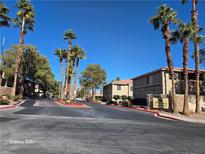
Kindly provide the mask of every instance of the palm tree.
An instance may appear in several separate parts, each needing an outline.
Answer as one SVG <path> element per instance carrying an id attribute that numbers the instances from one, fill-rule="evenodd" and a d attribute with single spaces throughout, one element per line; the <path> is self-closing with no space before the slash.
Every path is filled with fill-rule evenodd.
<path id="1" fill-rule="evenodd" d="M 24 36 L 27 32 L 29 30 L 33 31 L 34 25 L 34 21 L 35 15 L 33 7 L 29 0 L 19 0 L 18 2 L 17 0 L 16 6 L 18 9 L 17 15 L 14 19 L 13 21 L 15 25 L 15 27 L 20 27 L 20 38 L 19 45 L 20 47 L 18 53 L 16 57 L 16 63 L 14 75 L 14 80 L 12 92 L 12 96 L 15 96 L 16 94 L 16 90 L 17 80 L 19 72 L 19 68 L 21 59 L 21 56 L 23 52 Z"/>
<path id="2" fill-rule="evenodd" d="M 153 17 L 152 17 L 150 21 L 153 25 L 155 30 L 160 28 L 160 26 L 162 27 L 161 29 L 163 37 L 163 38 L 165 41 L 165 49 L 167 60 L 168 67 L 169 69 L 169 73 L 171 78 L 172 86 L 172 98 L 173 112 L 177 112 L 176 106 L 175 93 L 175 83 L 174 76 L 173 63 L 171 54 L 170 43 L 170 34 L 169 25 L 177 23 L 176 17 L 177 13 L 171 8 L 165 4 L 159 7 L 157 14 Z"/>
<path id="3" fill-rule="evenodd" d="M 8 27 L 9 25 L 10 19 L 9 15 L 8 17 L 9 10 L 0 0 L 0 27 Z M 1 68 L 0 69 L 2 69 L 2 65 L 3 61 L 2 62 L 3 56 L 3 51 L 0 51 L 2 52 L 1 55 L 1 61 L 0 66 Z M 2 82 L 2 77 L 0 77 L 0 86 Z M 3 46 L 2 49 L 3 50 Z M 2 73 L 3 75 L 3 72 Z"/>
<path id="4" fill-rule="evenodd" d="M 74 56 L 76 59 L 75 69 L 74 80 L 74 98 L 76 98 L 77 83 L 77 80 L 76 79 L 78 75 L 78 71 L 79 63 L 80 59 L 85 59 L 86 57 L 85 51 L 81 48 L 78 46 L 76 46 L 76 50 L 74 50 Z"/>
<path id="5" fill-rule="evenodd" d="M 0 0 L 0 27 L 4 27 L 2 26 L 8 27 L 9 26 L 10 18 L 8 15 L 9 11 L 9 10 Z"/>
<path id="6" fill-rule="evenodd" d="M 183 62 L 184 80 L 184 100 L 183 113 L 184 115 L 188 115 L 189 113 L 188 94 L 189 96 L 188 91 L 189 91 L 188 86 L 188 56 L 189 40 L 192 40 L 194 31 L 193 30 L 193 25 L 189 23 L 190 24 L 186 24 L 183 23 L 179 24 L 179 29 L 171 33 L 171 37 L 170 40 L 172 43 L 176 43 L 179 40 L 182 44 L 183 42 Z"/>
<path id="7" fill-rule="evenodd" d="M 72 40 L 77 38 L 76 37 L 76 36 L 74 32 L 70 29 L 69 30 L 65 32 L 64 36 L 64 40 L 68 40 L 68 46 L 67 61 L 66 75 L 66 79 L 65 92 L 67 98 L 69 96 L 66 94 L 69 94 L 70 87 L 71 75 L 70 75 L 71 73 L 70 68 L 71 68 L 70 64 L 71 60 L 70 58 L 72 45 Z"/>
<path id="8" fill-rule="evenodd" d="M 65 59 L 67 55 L 66 50 L 64 49 L 57 48 L 54 53 L 54 55 L 58 56 L 60 64 L 60 75 L 61 83 L 60 87 L 61 87 L 60 97 L 62 100 L 63 96 L 63 59 Z"/>
<path id="9" fill-rule="evenodd" d="M 9 27 L 10 17 L 8 16 L 9 10 L 1 1 L 0 3 L 0 27 L 4 26 L 8 27 L 8 25 Z"/>
<path id="10" fill-rule="evenodd" d="M 198 0 L 192 0 L 192 6 L 191 17 L 194 28 L 194 48 L 195 70 L 196 86 L 196 108 L 195 112 L 198 113 L 202 112 L 201 111 L 200 104 L 200 80 L 199 82 L 200 74 L 200 55 L 199 50 L 198 33 L 198 12 L 197 8 Z M 189 0 L 182 0 L 182 4 L 186 3 Z"/>

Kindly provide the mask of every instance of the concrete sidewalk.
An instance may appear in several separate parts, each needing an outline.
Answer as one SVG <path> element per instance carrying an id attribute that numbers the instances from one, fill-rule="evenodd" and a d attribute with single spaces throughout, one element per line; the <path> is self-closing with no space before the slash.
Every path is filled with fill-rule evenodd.
<path id="1" fill-rule="evenodd" d="M 167 117 L 178 120 L 189 122 L 196 123 L 200 123 L 205 124 L 205 112 L 203 112 L 200 114 L 190 114 L 189 116 L 185 116 L 181 114 L 178 113 L 178 114 L 169 113 L 165 112 L 158 112 L 157 116 L 162 117 Z"/>
<path id="2" fill-rule="evenodd" d="M 25 100 L 20 100 L 18 101 L 10 103 L 12 104 L 6 105 L 0 105 L 0 110 L 5 109 L 13 109 L 20 105 L 21 104 L 25 102 Z"/>

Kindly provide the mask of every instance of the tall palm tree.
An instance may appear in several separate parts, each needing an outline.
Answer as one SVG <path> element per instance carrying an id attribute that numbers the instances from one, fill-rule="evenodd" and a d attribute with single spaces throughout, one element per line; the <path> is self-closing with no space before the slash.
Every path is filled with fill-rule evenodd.
<path id="1" fill-rule="evenodd" d="M 60 97 L 62 100 L 63 96 L 63 59 L 65 59 L 67 55 L 66 50 L 64 49 L 57 48 L 54 53 L 54 55 L 58 56 L 60 64 L 60 76 L 61 82 L 60 89 L 61 87 Z"/>
<path id="2" fill-rule="evenodd" d="M 70 29 L 68 30 L 64 33 L 64 40 L 68 40 L 68 46 L 67 61 L 66 75 L 66 79 L 65 92 L 67 98 L 69 93 L 70 88 L 71 74 L 70 67 L 71 69 L 70 61 L 71 63 L 70 54 L 71 56 L 72 41 L 74 39 L 76 39 L 76 36 L 74 32 Z"/>
<path id="3" fill-rule="evenodd" d="M 183 62 L 184 80 L 184 100 L 183 113 L 184 115 L 188 115 L 189 113 L 188 94 L 189 91 L 188 86 L 188 56 L 189 40 L 192 40 L 194 31 L 193 30 L 193 25 L 189 23 L 190 24 L 186 24 L 183 23 L 179 24 L 179 29 L 171 33 L 171 37 L 170 40 L 172 43 L 176 43 L 179 40 L 182 44 L 183 42 Z"/>
<path id="4" fill-rule="evenodd" d="M 9 10 L 0 0 L 0 27 L 8 27 L 9 26 L 10 18 L 8 15 L 9 11 Z M 3 52 L 2 50 L 1 52 L 1 61 L 0 66 L 1 68 L 0 69 L 2 69 L 2 65 L 3 61 L 2 62 L 3 56 Z M 2 82 L 2 77 L 0 77 L 0 86 Z M 3 46 L 2 49 L 3 50 Z"/>
<path id="5" fill-rule="evenodd" d="M 4 27 L 2 26 L 8 27 L 9 25 L 10 20 L 11 20 L 9 16 L 8 17 L 9 10 L 0 0 L 0 27 Z"/>
<path id="6" fill-rule="evenodd" d="M 165 4 L 159 7 L 157 14 L 153 17 L 152 17 L 150 21 L 153 25 L 155 30 L 160 28 L 161 27 L 162 34 L 165 41 L 165 49 L 167 60 L 168 67 L 169 69 L 169 73 L 171 78 L 172 86 L 172 99 L 171 99 L 173 107 L 173 112 L 177 112 L 176 106 L 175 91 L 175 86 L 173 62 L 172 59 L 170 45 L 170 34 L 169 25 L 177 23 L 177 21 L 176 17 L 177 13 L 171 8 Z"/>
<path id="7" fill-rule="evenodd" d="M 14 77 L 14 80 L 12 92 L 12 96 L 15 96 L 16 94 L 16 90 L 18 74 L 19 74 L 19 69 L 21 58 L 23 52 L 24 38 L 24 34 L 26 34 L 28 30 L 34 31 L 33 30 L 34 26 L 34 22 L 35 14 L 34 9 L 32 5 L 29 0 L 18 0 L 16 4 L 16 6 L 18 10 L 17 15 L 14 19 L 13 21 L 15 25 L 15 27 L 20 27 L 20 36 L 19 45 L 20 47 L 17 55 L 16 58 Z"/>
<path id="8" fill-rule="evenodd" d="M 75 51 L 74 56 L 76 59 L 75 69 L 74 80 L 74 98 L 76 98 L 77 83 L 78 70 L 80 59 L 85 59 L 86 57 L 85 51 L 81 48 L 78 46 L 76 46 L 76 50 Z"/>
<path id="9" fill-rule="evenodd" d="M 198 113 L 202 112 L 201 111 L 200 104 L 200 55 L 199 50 L 198 33 L 198 12 L 197 8 L 198 0 L 192 0 L 192 6 L 191 17 L 194 28 L 194 49 L 195 65 L 195 70 L 196 86 L 196 108 L 195 112 Z M 182 4 L 186 3 L 189 0 L 182 0 Z"/>
<path id="10" fill-rule="evenodd" d="M 10 18 L 8 15 L 9 11 L 9 10 L 0 0 L 0 27 L 6 26 L 7 28 L 9 26 Z"/>

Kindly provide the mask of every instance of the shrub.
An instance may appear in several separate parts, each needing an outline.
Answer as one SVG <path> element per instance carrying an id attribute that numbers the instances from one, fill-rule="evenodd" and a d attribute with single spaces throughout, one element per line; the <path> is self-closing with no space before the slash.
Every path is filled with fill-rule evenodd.
<path id="1" fill-rule="evenodd" d="M 105 98 L 102 98 L 101 100 L 102 102 L 106 102 L 109 101 Z"/>
<path id="2" fill-rule="evenodd" d="M 127 101 L 123 101 L 122 104 L 123 106 L 128 107 L 128 102 Z"/>
<path id="3" fill-rule="evenodd" d="M 114 94 L 113 99 L 115 99 L 116 103 L 119 98 L 120 100 L 120 96 L 119 95 L 115 95 Z"/>
<path id="4" fill-rule="evenodd" d="M 127 96 L 126 95 L 122 95 L 121 98 L 123 101 L 124 102 L 127 100 Z"/>
<path id="5" fill-rule="evenodd" d="M 21 96 L 17 95 L 18 96 L 13 96 L 10 98 L 14 101 L 19 101 L 17 100 L 21 99 Z"/>
<path id="6" fill-rule="evenodd" d="M 11 103 L 7 100 L 0 100 L 0 105 L 7 105 Z"/>

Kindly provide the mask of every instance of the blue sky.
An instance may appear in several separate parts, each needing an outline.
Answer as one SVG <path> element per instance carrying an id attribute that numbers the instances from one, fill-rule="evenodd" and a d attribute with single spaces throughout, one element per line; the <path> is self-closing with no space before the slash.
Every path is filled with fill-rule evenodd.
<path id="1" fill-rule="evenodd" d="M 56 48 L 67 48 L 67 42 L 63 38 L 64 32 L 71 27 L 78 37 L 72 44 L 77 44 L 84 48 L 87 53 L 87 59 L 80 62 L 79 72 L 85 69 L 88 64 L 101 64 L 107 73 L 107 82 L 119 76 L 122 79 L 130 78 L 167 65 L 164 50 L 164 40 L 162 39 L 160 31 L 154 31 L 152 26 L 149 22 L 149 20 L 156 12 L 158 7 L 162 4 L 166 3 L 177 11 L 180 18 L 186 22 L 190 22 L 190 17 L 191 3 L 182 6 L 179 0 L 159 1 L 144 0 L 138 1 L 100 1 L 62 1 L 31 1 L 35 8 L 36 16 L 35 32 L 29 32 L 25 37 L 25 43 L 35 45 L 42 54 L 48 57 L 53 73 L 58 81 L 59 79 L 59 67 L 58 58 L 53 55 L 53 53 Z M 9 28 L 1 28 L 0 36 L 6 36 L 6 42 L 5 49 L 7 49 L 13 44 L 17 44 L 19 40 L 19 29 L 15 28 L 12 24 Z M 172 45 L 172 54 L 175 67 L 182 67 L 182 44 Z M 205 28 L 205 1 L 199 3 L 199 24 Z M 10 15 L 12 18 L 16 15 L 15 1 L 4 1 L 6 5 L 10 8 Z M 194 61 L 190 58 L 189 66 L 194 69 Z M 190 45 L 190 53 L 191 55 L 194 46 Z M 200 46 L 204 48 L 205 44 Z"/>

